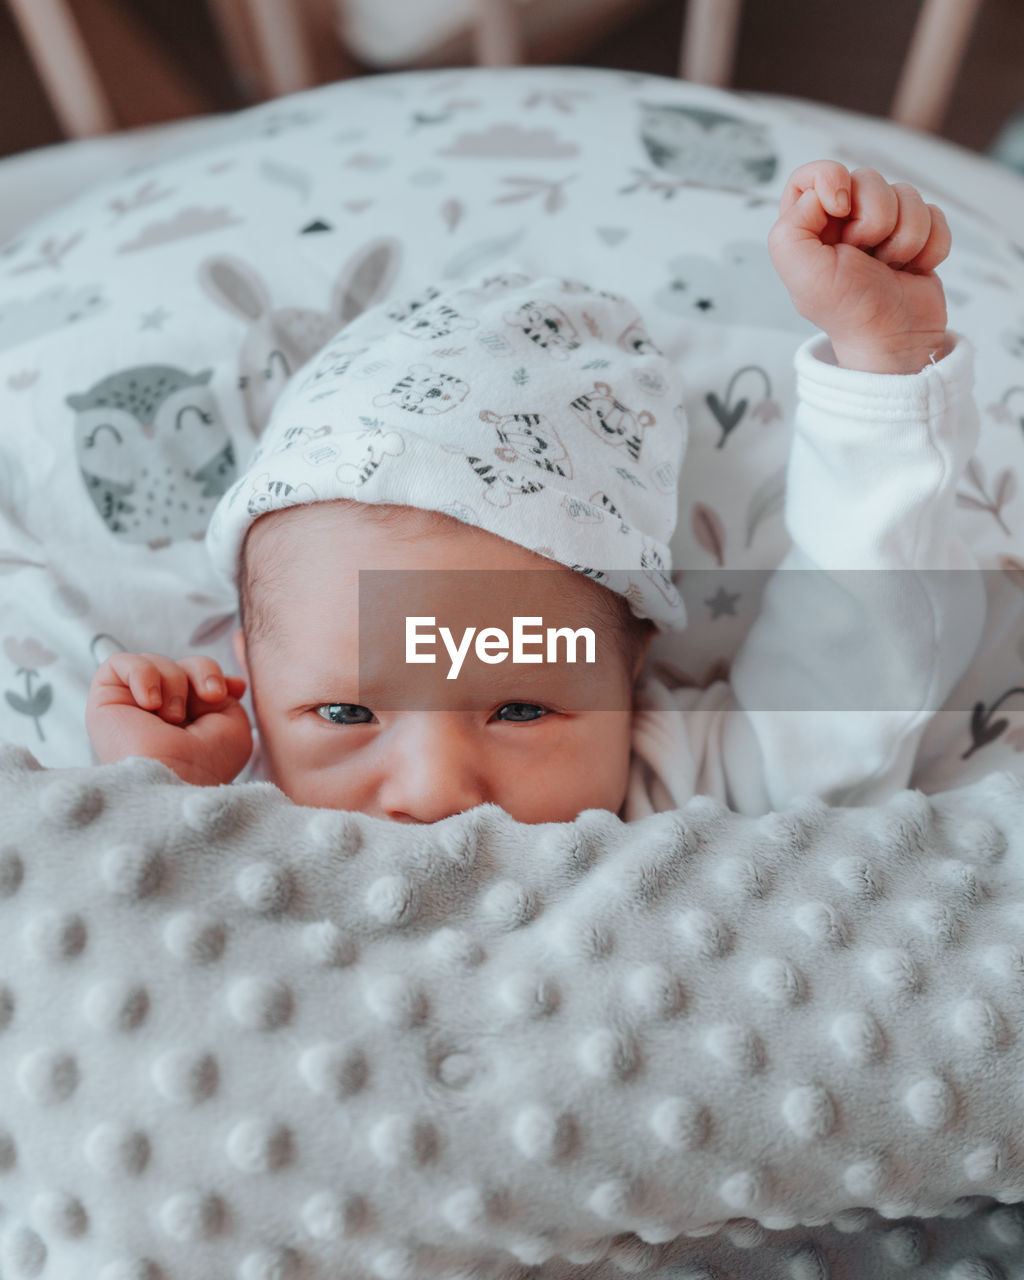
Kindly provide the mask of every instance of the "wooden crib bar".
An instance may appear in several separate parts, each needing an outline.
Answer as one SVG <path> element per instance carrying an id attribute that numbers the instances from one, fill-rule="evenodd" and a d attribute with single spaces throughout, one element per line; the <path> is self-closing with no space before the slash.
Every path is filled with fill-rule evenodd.
<path id="1" fill-rule="evenodd" d="M 482 66 L 499 66 L 518 65 L 526 61 L 519 7 L 515 0 L 476 0 L 476 20 L 474 36 L 474 50 L 478 64 Z"/>
<path id="2" fill-rule="evenodd" d="M 82 137 L 108 132 L 115 127 L 114 114 L 78 28 L 64 0 L 7 0 L 62 129 L 71 137 Z"/>
<path id="3" fill-rule="evenodd" d="M 899 123 L 922 129 L 933 130 L 939 127 L 947 109 L 981 0 L 926 0 L 919 15 L 911 45 L 903 67 L 891 110 L 891 117 Z"/>
<path id="4" fill-rule="evenodd" d="M 71 137 L 100 133 L 114 128 L 114 115 L 66 0 L 7 0 L 62 126 Z M 310 0 L 210 0 L 238 76 L 248 85 L 259 78 L 267 95 L 277 96 L 312 86 L 317 81 L 310 31 Z M 891 116 L 896 122 L 922 129 L 937 130 L 947 109 L 981 0 L 921 0 L 917 22 L 892 103 Z M 680 75 L 688 80 L 720 87 L 731 83 L 742 12 L 742 0 L 687 0 L 679 64 Z M 474 56 L 484 66 L 516 65 L 527 60 L 520 0 L 475 0 Z"/>
<path id="5" fill-rule="evenodd" d="M 301 5 L 280 0 L 246 0 L 252 26 L 264 63 L 268 88 L 271 96 L 279 96 L 313 86 L 315 82 L 311 52 L 302 21 Z"/>
<path id="6" fill-rule="evenodd" d="M 679 73 L 682 79 L 720 87 L 727 86 L 731 81 L 741 13 L 741 0 L 688 0 L 680 59 Z"/>
<path id="7" fill-rule="evenodd" d="M 924 130 L 937 130 L 947 110 L 981 0 L 922 0 L 911 44 L 902 69 L 890 113 L 893 121 Z M 680 60 L 680 75 L 685 79 L 715 86 L 727 86 L 731 81 L 739 28 L 741 0 L 688 0 Z"/>

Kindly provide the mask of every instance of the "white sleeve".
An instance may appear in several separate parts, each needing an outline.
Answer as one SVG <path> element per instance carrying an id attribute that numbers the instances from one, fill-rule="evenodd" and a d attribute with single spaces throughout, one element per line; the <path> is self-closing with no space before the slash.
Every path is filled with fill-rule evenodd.
<path id="1" fill-rule="evenodd" d="M 915 375 L 870 374 L 838 368 L 824 334 L 807 341 L 796 354 L 797 408 L 787 478 L 786 524 L 793 546 L 765 588 L 759 614 L 731 669 L 731 685 L 670 693 L 655 684 L 647 692 L 634 736 L 637 759 L 627 809 L 629 816 L 684 801 L 684 786 L 718 796 L 743 814 L 780 809 L 800 795 L 817 795 L 833 805 L 876 804 L 908 784 L 921 732 L 964 672 L 981 636 L 986 596 L 972 551 L 956 531 L 954 491 L 978 439 L 978 416 L 971 396 L 973 351 L 965 338 L 949 333 L 950 352 Z M 669 761 L 669 738 L 675 736 L 674 757 Z"/>

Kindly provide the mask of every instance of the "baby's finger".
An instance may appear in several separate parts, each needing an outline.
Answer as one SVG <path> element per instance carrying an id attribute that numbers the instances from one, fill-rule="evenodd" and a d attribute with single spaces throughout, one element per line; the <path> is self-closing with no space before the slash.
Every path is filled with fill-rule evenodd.
<path id="1" fill-rule="evenodd" d="M 824 242 L 823 238 L 830 221 L 814 191 L 808 188 L 788 211 L 780 215 L 768 236 L 769 255 L 776 271 L 792 293 L 803 289 L 819 268 Z"/>
<path id="2" fill-rule="evenodd" d="M 932 221 L 930 211 L 917 189 L 907 183 L 893 183 L 892 188 L 898 197 L 899 209 L 896 227 L 892 234 L 875 248 L 874 258 L 895 268 L 901 268 L 918 256 L 926 246 L 932 230 Z"/>
<path id="3" fill-rule="evenodd" d="M 852 173 L 852 216 L 842 229 L 841 242 L 858 248 L 873 248 L 888 238 L 894 231 L 898 221 L 900 204 L 896 192 L 877 171 L 861 168 Z"/>
<path id="4" fill-rule="evenodd" d="M 148 709 L 156 711 L 163 719 L 173 722 L 182 721 L 185 717 L 189 686 L 188 675 L 175 661 L 160 654 L 146 653 L 139 656 L 150 663 L 151 673 L 146 679 L 152 681 L 155 673 L 160 691 L 160 700 L 155 706 L 150 702 L 145 704 Z"/>
<path id="5" fill-rule="evenodd" d="M 818 160 L 799 167 L 790 175 L 780 201 L 780 213 L 786 213 L 801 197 L 805 191 L 813 190 L 825 211 L 833 217 L 847 217 L 851 208 L 851 177 L 848 169 L 839 162 L 828 160 Z"/>
<path id="6" fill-rule="evenodd" d="M 179 659 L 179 664 L 186 672 L 197 697 L 207 703 L 218 703 L 224 699 L 228 691 L 224 675 L 220 666 L 214 659 L 199 655 Z"/>
<path id="7" fill-rule="evenodd" d="M 108 657 L 97 671 L 94 682 L 97 687 L 110 692 L 117 701 L 124 701 L 124 691 L 141 708 L 154 711 L 162 702 L 162 684 L 159 669 L 147 656 L 129 652 L 119 652 Z"/>
<path id="8" fill-rule="evenodd" d="M 906 264 L 906 270 L 923 274 L 935 270 L 948 256 L 951 246 L 951 233 L 943 211 L 933 203 L 925 205 L 930 215 L 930 234 L 924 247 L 917 256 Z"/>

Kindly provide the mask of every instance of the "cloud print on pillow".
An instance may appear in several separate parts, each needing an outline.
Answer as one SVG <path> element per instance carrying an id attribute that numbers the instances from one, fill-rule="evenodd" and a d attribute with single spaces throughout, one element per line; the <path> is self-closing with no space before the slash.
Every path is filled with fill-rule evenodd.
<path id="1" fill-rule="evenodd" d="M 208 208 L 190 206 L 181 210 L 170 219 L 149 224 L 143 228 L 136 238 L 119 246 L 117 252 L 124 253 L 141 250 L 233 225 L 239 225 L 244 221 L 226 207 Z"/>
<path id="2" fill-rule="evenodd" d="M 482 132 L 461 134 L 450 147 L 440 150 L 437 154 L 455 156 L 554 159 L 571 157 L 579 154 L 580 147 L 573 143 L 560 141 L 550 129 L 525 130 L 514 124 L 499 123 Z"/>

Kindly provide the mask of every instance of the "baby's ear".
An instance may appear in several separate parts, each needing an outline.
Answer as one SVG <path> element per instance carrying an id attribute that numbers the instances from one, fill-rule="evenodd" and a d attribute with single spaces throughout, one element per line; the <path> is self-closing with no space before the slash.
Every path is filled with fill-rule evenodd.
<path id="1" fill-rule="evenodd" d="M 246 643 L 243 628 L 237 627 L 232 634 L 232 645 L 235 657 L 243 677 L 251 689 L 251 681 L 248 668 L 247 659 Z"/>

